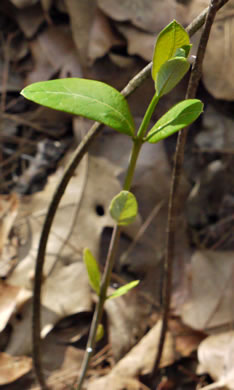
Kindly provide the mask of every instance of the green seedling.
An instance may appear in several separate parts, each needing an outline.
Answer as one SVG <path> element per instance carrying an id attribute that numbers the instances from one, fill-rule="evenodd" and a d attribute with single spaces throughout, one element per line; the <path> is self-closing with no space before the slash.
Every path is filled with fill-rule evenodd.
<path id="1" fill-rule="evenodd" d="M 130 190 L 138 156 L 142 146 L 145 142 L 156 143 L 189 125 L 197 119 L 204 109 L 201 101 L 197 99 L 185 100 L 177 104 L 161 117 L 152 128 L 148 129 L 151 118 L 159 100 L 176 86 L 188 71 L 190 66 L 188 58 L 191 46 L 188 34 L 179 23 L 173 21 L 162 30 L 157 39 L 153 55 L 152 76 L 155 87 L 155 93 L 147 109 L 139 129 L 137 130 L 127 102 L 123 96 L 114 88 L 102 82 L 76 78 L 54 80 L 36 83 L 26 87 L 21 93 L 26 98 L 47 107 L 86 117 L 102 123 L 131 138 L 133 143 L 129 165 L 126 174 L 123 190 L 112 201 L 110 207 L 110 213 L 116 224 L 113 233 L 103 275 L 100 273 L 97 261 L 88 249 L 84 249 L 84 260 L 87 270 L 90 284 L 99 297 L 96 307 L 91 327 L 88 343 L 77 390 L 81 390 L 88 366 L 95 347 L 96 340 L 102 337 L 103 331 L 101 320 L 104 304 L 107 299 L 116 298 L 126 293 L 140 282 L 134 281 L 118 289 L 108 297 L 107 290 L 110 282 L 121 226 L 131 224 L 137 215 L 137 202 Z"/>

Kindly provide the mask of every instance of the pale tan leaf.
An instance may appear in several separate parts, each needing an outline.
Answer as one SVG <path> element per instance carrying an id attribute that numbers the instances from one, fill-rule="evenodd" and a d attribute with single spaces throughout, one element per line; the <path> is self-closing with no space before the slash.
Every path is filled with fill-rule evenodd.
<path id="1" fill-rule="evenodd" d="M 35 5 L 39 0 L 10 0 L 12 4 L 13 4 L 18 8 L 24 8 Z"/>
<path id="2" fill-rule="evenodd" d="M 140 56 L 147 61 L 151 61 L 152 59 L 155 43 L 155 34 L 154 34 L 140 30 L 133 26 L 124 24 L 116 24 L 117 29 L 126 37 L 128 44 L 127 49 L 129 54 L 132 55 L 138 55 Z"/>
<path id="3" fill-rule="evenodd" d="M 190 296 L 182 307 L 182 321 L 193 328 L 203 330 L 226 325 L 232 322 L 233 314 L 233 308 L 232 304 L 233 300 L 233 288 L 234 262 L 234 251 L 196 251 L 191 260 L 191 265 L 188 276 L 188 287 Z"/>
<path id="4" fill-rule="evenodd" d="M 27 73 L 26 84 L 43 80 L 49 80 L 55 73 L 60 71 L 62 77 L 81 77 L 82 75 L 81 68 L 78 59 L 75 46 L 72 40 L 71 35 L 67 28 L 60 26 L 49 26 L 33 40 L 30 42 L 30 46 L 34 62 L 34 66 L 31 72 Z"/>
<path id="5" fill-rule="evenodd" d="M 40 4 L 36 3 L 35 6 L 22 9 L 16 10 L 14 16 L 20 27 L 20 28 L 23 32 L 27 38 L 32 38 L 33 36 L 38 30 L 41 25 L 44 21 L 44 15 L 42 10 Z"/>
<path id="6" fill-rule="evenodd" d="M 203 66 L 203 80 L 205 85 L 208 90 L 216 99 L 233 100 L 234 96 L 234 71 L 233 66 L 234 48 L 232 43 L 232 39 L 234 32 L 234 26 L 233 22 L 234 16 L 234 1 L 229 1 L 217 14 L 214 24 L 212 28 L 207 48 Z M 209 4 L 209 0 L 195 0 L 197 1 L 192 1 L 188 8 L 188 15 L 189 21 L 199 14 Z M 198 44 L 199 33 L 194 39 L 194 45 L 193 50 L 196 51 Z"/>
<path id="7" fill-rule="evenodd" d="M 126 294 L 116 299 L 107 300 L 105 304 L 105 310 L 107 314 L 108 324 L 108 331 L 109 341 L 111 345 L 113 355 L 116 361 L 123 357 L 144 334 L 148 325 L 148 321 L 146 319 L 149 315 L 149 307 L 141 299 L 136 291 L 132 290 Z M 110 289 L 109 294 L 115 291 L 114 289 Z"/>
<path id="8" fill-rule="evenodd" d="M 16 380 L 22 376 L 28 373 L 32 368 L 32 362 L 31 358 L 24 356 L 18 357 L 14 357 L 2 352 L 0 354 L 0 385 L 8 384 L 15 381 Z"/>
<path id="9" fill-rule="evenodd" d="M 124 41 L 118 37 L 118 35 L 114 33 L 113 29 L 112 29 L 107 17 L 99 10 L 97 10 L 95 16 L 93 24 L 91 28 L 90 35 L 88 51 L 87 55 L 88 65 L 92 65 L 96 59 L 102 57 L 108 53 L 112 46 L 116 45 L 120 46 L 120 45 L 124 46 Z"/>
<path id="10" fill-rule="evenodd" d="M 66 7 L 70 17 L 70 21 L 72 30 L 73 39 L 77 48 L 81 64 L 86 67 L 87 63 L 88 50 L 90 38 L 90 34 L 94 19 L 95 15 L 96 7 L 96 0 L 85 0 L 87 1 L 79 0 L 65 0 Z"/>
<path id="11" fill-rule="evenodd" d="M 12 315 L 13 314 L 31 297 L 31 293 L 28 291 L 22 288 L 8 285 L 8 284 L 1 280 L 0 285 L 0 332 L 4 329 Z"/>
<path id="12" fill-rule="evenodd" d="M 118 390 L 122 390 L 128 383 L 129 379 L 134 379 L 141 375 L 146 375 L 151 372 L 156 353 L 158 348 L 161 326 L 161 321 L 158 321 L 156 325 L 146 334 L 136 346 L 132 348 L 128 354 L 124 358 L 118 362 L 109 374 L 99 379 L 93 381 L 88 384 L 88 390 L 101 390 L 105 389 Z M 165 367 L 171 364 L 175 361 L 176 357 L 175 355 L 173 338 L 171 333 L 167 333 L 162 357 L 160 367 Z"/>
<path id="13" fill-rule="evenodd" d="M 111 0 L 98 0 L 98 4 L 101 9 L 105 13 L 113 19 L 119 21 L 130 21 L 136 26 L 146 31 L 153 32 L 158 32 L 171 20 L 176 17 L 177 9 L 176 3 L 172 0 L 163 0 L 165 1 L 157 0 L 154 1 L 150 0 L 123 0 L 119 1 Z"/>
<path id="14" fill-rule="evenodd" d="M 198 373 L 201 374 L 208 373 L 213 379 L 216 383 L 203 387 L 203 389 L 210 389 L 223 388 L 227 389 L 232 390 L 234 389 L 234 370 L 233 366 L 234 356 L 234 331 L 230 331 L 228 332 L 222 333 L 210 336 L 205 339 L 200 345 L 198 349 L 198 358 L 199 362 Z"/>
<path id="15" fill-rule="evenodd" d="M 5 278 L 14 265 L 13 258 L 17 257 L 16 256 L 17 250 L 17 238 L 15 243 L 13 239 L 14 238 L 10 238 L 10 233 L 15 221 L 18 212 L 19 204 L 19 199 L 17 194 L 13 193 L 9 195 L 0 195 L 0 275 Z"/>

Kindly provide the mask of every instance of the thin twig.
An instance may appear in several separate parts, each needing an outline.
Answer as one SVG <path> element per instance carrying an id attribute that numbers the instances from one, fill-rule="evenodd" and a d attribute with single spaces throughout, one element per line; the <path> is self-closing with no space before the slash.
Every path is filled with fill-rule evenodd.
<path id="1" fill-rule="evenodd" d="M 172 289 L 172 278 L 174 254 L 175 235 L 179 202 L 179 188 L 184 158 L 184 150 L 187 136 L 188 128 L 186 128 L 178 134 L 175 156 L 173 168 L 169 200 L 167 228 L 165 257 L 164 262 L 164 271 L 163 296 L 163 318 L 159 345 L 152 373 L 153 378 L 157 374 L 159 367 L 166 335 L 169 315 Z M 211 0 L 209 5 L 204 27 L 201 37 L 197 53 L 196 59 L 193 66 L 186 95 L 186 99 L 195 98 L 197 89 L 202 73 L 202 65 L 210 32 L 216 13 L 220 7 L 220 0 Z M 227 1 L 221 1 L 223 6 L 228 0 Z"/>
<path id="2" fill-rule="evenodd" d="M 36 259 L 35 278 L 33 296 L 32 341 L 33 339 L 33 362 L 37 379 L 43 390 L 46 390 L 47 388 L 41 365 L 41 339 L 40 335 L 41 321 L 41 315 L 40 308 L 42 284 L 42 277 L 45 255 L 46 247 L 53 220 L 60 201 L 63 195 L 71 177 L 73 176 L 75 170 L 91 144 L 101 131 L 104 126 L 99 123 L 95 123 L 91 128 L 78 146 L 64 172 L 63 176 L 58 184 L 50 204 L 48 210 L 44 223 L 40 239 L 37 257 Z M 144 81 L 150 74 L 152 63 L 150 63 L 132 79 L 122 91 L 122 93 L 126 98 L 135 91 Z M 200 28 L 203 23 L 209 8 L 207 8 L 188 26 L 187 31 L 191 37 Z"/>

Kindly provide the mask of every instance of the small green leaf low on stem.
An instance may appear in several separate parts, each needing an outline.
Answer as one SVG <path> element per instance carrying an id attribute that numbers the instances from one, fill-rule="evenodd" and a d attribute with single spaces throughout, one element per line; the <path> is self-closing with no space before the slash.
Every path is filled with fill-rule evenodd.
<path id="1" fill-rule="evenodd" d="M 103 338 L 104 334 L 104 328 L 102 324 L 100 323 L 97 328 L 96 337 L 95 341 L 97 342 L 101 340 Z"/>
<path id="2" fill-rule="evenodd" d="M 203 104 L 200 100 L 196 99 L 187 99 L 177 104 L 173 107 L 157 121 L 153 128 L 149 131 L 145 140 L 151 143 L 156 143 L 163 139 L 168 137 L 176 132 L 189 125 L 193 122 L 199 117 L 203 110 Z"/>
<path id="3" fill-rule="evenodd" d="M 134 121 L 127 102 L 123 95 L 114 88 L 100 81 L 76 78 L 67 78 L 34 83 L 21 90 L 21 94 L 26 98 L 47 107 L 76 115 L 80 115 L 102 123 L 130 136 L 134 135 L 135 128 Z"/>
<path id="4" fill-rule="evenodd" d="M 161 31 L 158 36 L 156 42 L 153 56 L 152 75 L 153 80 L 156 80 L 156 77 L 160 69 L 163 64 L 174 56 L 175 56 L 176 50 L 182 47 L 190 44 L 189 35 L 185 30 L 179 23 L 174 20 Z"/>
<path id="5" fill-rule="evenodd" d="M 138 207 L 137 202 L 135 197 L 131 192 L 127 191 L 122 191 L 112 199 L 109 210 L 112 217 L 116 222 L 119 225 L 127 225 L 131 223 L 135 220 L 138 211 Z"/>
<path id="6" fill-rule="evenodd" d="M 101 275 L 100 273 L 97 261 L 96 260 L 89 249 L 87 248 L 85 248 L 83 252 L 83 256 L 84 262 L 85 263 L 89 279 L 90 284 L 91 286 L 99 296 L 100 290 Z"/>
<path id="7" fill-rule="evenodd" d="M 115 292 L 108 296 L 107 299 L 113 299 L 121 296 L 126 294 L 129 291 L 138 285 L 140 281 L 139 280 L 135 280 L 115 290 Z"/>

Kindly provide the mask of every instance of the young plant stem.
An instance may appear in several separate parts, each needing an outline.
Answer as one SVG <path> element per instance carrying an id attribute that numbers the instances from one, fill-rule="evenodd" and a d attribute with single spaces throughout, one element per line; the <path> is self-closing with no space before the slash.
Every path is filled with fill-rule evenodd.
<path id="1" fill-rule="evenodd" d="M 175 240 L 175 235 L 179 205 L 179 188 L 183 165 L 184 157 L 184 151 L 188 129 L 187 128 L 179 132 L 177 142 L 171 182 L 168 211 L 167 231 L 166 240 L 166 248 L 164 262 L 163 302 L 163 312 L 162 325 L 158 349 L 154 365 L 151 376 L 155 378 L 158 371 L 162 355 L 168 324 L 172 291 L 173 267 Z M 200 41 L 195 62 L 192 70 L 186 95 L 186 99 L 190 99 L 195 97 L 202 72 L 202 65 L 207 45 L 212 24 L 213 24 L 216 13 L 218 11 L 220 3 L 218 0 L 211 0 Z"/>
<path id="2" fill-rule="evenodd" d="M 90 360 L 94 352 L 96 341 L 96 337 L 98 326 L 101 321 L 104 305 L 107 298 L 107 290 L 110 284 L 112 271 L 114 266 L 119 240 L 121 231 L 121 227 L 116 224 L 113 231 L 105 265 L 104 271 L 101 283 L 100 293 L 98 301 L 95 307 L 95 311 L 93 317 L 85 353 L 81 368 L 81 372 L 78 383 L 77 390 L 81 390 L 89 365 Z M 145 114 L 139 129 L 138 136 L 133 141 L 133 145 L 130 160 L 123 187 L 123 190 L 129 191 L 131 187 L 132 181 L 134 174 L 138 157 L 143 143 L 142 139 L 145 133 L 154 110 L 159 99 L 154 96 Z"/>
<path id="3" fill-rule="evenodd" d="M 138 131 L 137 136 L 138 139 L 142 140 L 147 130 L 150 120 L 155 109 L 160 97 L 156 94 L 155 94 L 152 99 L 148 107 Z"/>
<path id="4" fill-rule="evenodd" d="M 70 180 L 73 176 L 76 169 L 91 144 L 101 131 L 104 126 L 99 123 L 95 123 L 90 129 L 80 144 L 79 144 L 66 168 L 62 177 L 56 188 L 49 206 L 42 229 L 36 261 L 35 272 L 35 277 L 33 293 L 32 335 L 33 349 L 32 355 L 35 372 L 36 377 L 40 385 L 41 389 L 46 390 L 47 388 L 42 368 L 41 359 L 41 338 L 40 334 L 41 324 L 41 301 L 42 279 L 46 248 L 49 235 L 55 215 L 62 197 Z M 150 62 L 135 76 L 130 80 L 126 87 L 122 90 L 122 94 L 126 97 L 130 96 L 136 89 L 142 85 L 145 80 L 149 77 L 151 72 L 152 62 Z M 196 33 L 203 24 L 208 10 L 208 6 L 198 17 L 194 19 L 186 29 L 190 37 Z M 229 0 L 220 0 L 218 7 L 220 8 Z M 44 130 L 40 128 L 39 131 Z"/>

